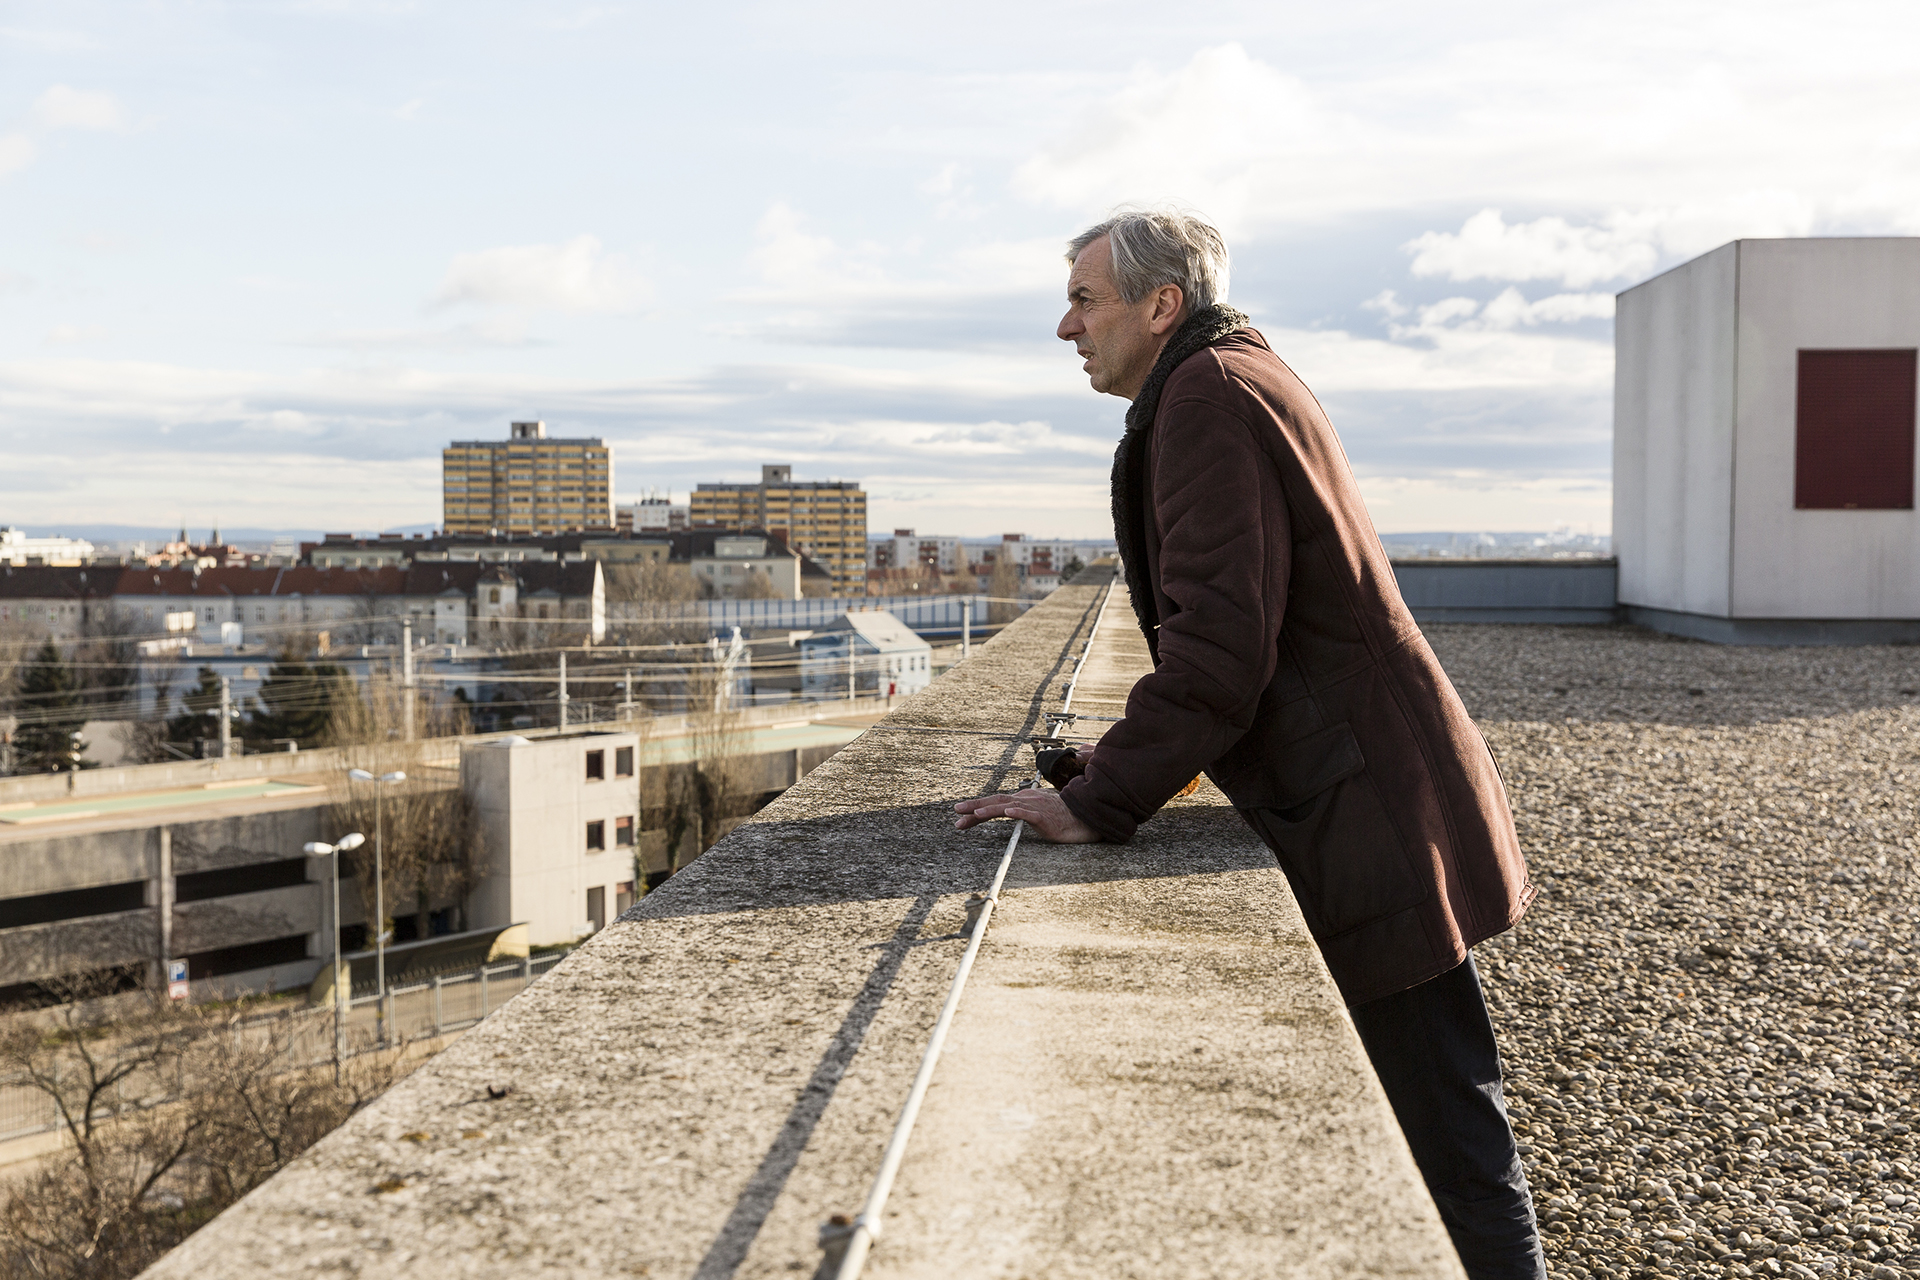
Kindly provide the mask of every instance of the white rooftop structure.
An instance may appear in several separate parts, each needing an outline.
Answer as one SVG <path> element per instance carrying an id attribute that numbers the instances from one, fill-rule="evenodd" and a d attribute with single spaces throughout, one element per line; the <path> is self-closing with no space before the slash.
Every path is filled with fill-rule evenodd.
<path id="1" fill-rule="evenodd" d="M 483 922 L 526 921 L 533 946 L 568 943 L 604 927 L 631 899 L 637 877 L 635 840 L 639 813 L 637 766 L 638 737 L 631 733 L 590 731 L 535 740 L 516 736 L 463 748 L 460 761 L 462 787 L 474 800 L 486 872 L 472 891 L 472 917 Z"/>
<path id="2" fill-rule="evenodd" d="M 824 628 L 800 641 L 802 689 L 811 697 L 829 696 L 836 691 L 861 691 L 873 696 L 903 696 L 918 692 L 931 682 L 931 645 L 887 610 L 859 609 L 846 612 Z"/>
<path id="3" fill-rule="evenodd" d="M 34 562 L 49 565 L 79 565 L 88 562 L 94 554 L 95 547 L 88 541 L 63 537 L 31 537 L 24 530 L 0 525 L 0 562 L 21 566 Z"/>
<path id="4" fill-rule="evenodd" d="M 1614 458 L 1614 535 L 1619 564 L 1619 601 L 1632 621 L 1697 638 L 1740 643 L 1882 642 L 1920 639 L 1920 518 L 1915 509 L 1916 351 L 1920 351 L 1920 238 L 1822 238 L 1734 241 L 1620 294 L 1617 308 Z"/>

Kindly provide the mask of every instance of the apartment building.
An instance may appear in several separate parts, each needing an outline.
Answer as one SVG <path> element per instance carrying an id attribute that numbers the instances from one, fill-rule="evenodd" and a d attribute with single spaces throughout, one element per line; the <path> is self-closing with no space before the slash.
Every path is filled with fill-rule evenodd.
<path id="1" fill-rule="evenodd" d="M 984 592 L 997 565 L 1004 559 L 1012 563 L 1025 591 L 1044 594 L 1060 585 L 1065 572 L 1076 560 L 1083 566 L 1103 556 L 1115 554 L 1115 544 L 1110 541 L 1068 540 L 1031 540 L 1018 533 L 1003 534 L 999 540 L 917 535 L 913 529 L 894 529 L 891 537 L 872 538 L 868 550 L 870 579 L 880 585 L 899 578 L 906 570 L 925 569 L 952 576 L 972 576 Z"/>
<path id="2" fill-rule="evenodd" d="M 448 533 L 484 534 L 490 532 L 546 534 L 613 527 L 611 449 L 599 438 L 547 438 L 543 422 L 512 422 L 509 440 L 454 442 L 443 451 L 443 526 Z"/>
<path id="3" fill-rule="evenodd" d="M 828 571 L 836 595 L 865 595 L 867 566 L 866 495 L 856 481 L 794 482 L 789 465 L 766 465 L 758 484 L 703 483 L 697 486 L 690 498 L 690 516 L 694 529 L 762 529 L 782 539 Z"/>
<path id="4" fill-rule="evenodd" d="M 869 567 L 874 570 L 889 571 L 924 569 L 947 575 L 964 572 L 966 566 L 963 539 L 949 536 L 918 536 L 912 528 L 894 528 L 891 537 L 873 538 L 869 545 Z"/>

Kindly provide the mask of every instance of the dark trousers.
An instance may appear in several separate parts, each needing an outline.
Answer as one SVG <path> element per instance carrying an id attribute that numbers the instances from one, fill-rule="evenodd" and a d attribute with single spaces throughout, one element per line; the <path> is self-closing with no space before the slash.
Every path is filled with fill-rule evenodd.
<path id="1" fill-rule="evenodd" d="M 1529 1190 L 1504 1107 L 1499 1054 L 1472 955 L 1461 966 L 1413 988 L 1350 1008 L 1351 1017 L 1467 1272 L 1473 1280 L 1544 1280 L 1546 1271 Z"/>

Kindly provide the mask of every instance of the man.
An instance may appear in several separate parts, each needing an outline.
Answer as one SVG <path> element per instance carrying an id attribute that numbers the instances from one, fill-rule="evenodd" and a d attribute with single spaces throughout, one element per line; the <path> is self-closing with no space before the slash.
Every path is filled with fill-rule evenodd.
<path id="1" fill-rule="evenodd" d="M 1545 1277 L 1530 1196 L 1503 1106 L 1498 1052 L 1469 948 L 1513 925 L 1533 898 L 1496 763 L 1404 604 L 1336 434 L 1313 396 L 1241 314 L 1224 306 L 1228 255 L 1220 234 L 1197 217 L 1130 211 L 1091 228 L 1071 241 L 1068 309 L 1057 335 L 1074 344 L 1094 389 L 1132 401 L 1113 471 L 1113 509 L 1128 589 L 1156 666 L 1133 687 L 1124 717 L 1057 779 L 1063 788 L 974 798 L 956 806 L 962 830 L 992 818 L 1024 818 L 1042 838 L 1061 842 L 1122 841 L 1204 770 L 1274 852 L 1294 891 L 1468 1272 L 1474 1278 Z"/>

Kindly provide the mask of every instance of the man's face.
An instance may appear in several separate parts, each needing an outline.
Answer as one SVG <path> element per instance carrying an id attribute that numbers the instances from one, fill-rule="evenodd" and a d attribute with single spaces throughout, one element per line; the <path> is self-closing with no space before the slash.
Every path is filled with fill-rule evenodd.
<path id="1" fill-rule="evenodd" d="M 1086 246 L 1073 262 L 1067 287 L 1068 309 L 1057 330 L 1057 337 L 1074 343 L 1094 391 L 1134 399 L 1144 383 L 1172 324 L 1162 321 L 1168 289 L 1155 290 L 1136 304 L 1125 303 L 1111 277 L 1112 256 L 1109 238 L 1103 236 Z M 1178 308 L 1178 289 L 1172 289 L 1174 308 Z"/>

